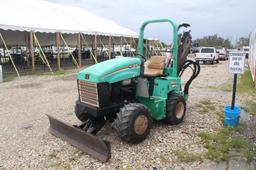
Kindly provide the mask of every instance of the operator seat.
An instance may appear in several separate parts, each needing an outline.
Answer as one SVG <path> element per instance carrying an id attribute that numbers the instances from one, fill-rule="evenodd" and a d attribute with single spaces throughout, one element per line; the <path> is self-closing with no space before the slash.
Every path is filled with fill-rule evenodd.
<path id="1" fill-rule="evenodd" d="M 162 56 L 153 56 L 148 60 L 146 61 L 144 65 L 145 69 L 144 72 L 144 76 L 149 77 L 154 77 L 163 75 L 163 72 L 165 64 L 165 58 Z"/>

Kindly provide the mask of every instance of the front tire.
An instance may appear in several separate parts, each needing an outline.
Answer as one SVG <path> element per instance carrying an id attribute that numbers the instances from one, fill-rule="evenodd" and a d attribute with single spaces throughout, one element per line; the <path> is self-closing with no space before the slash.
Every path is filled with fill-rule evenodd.
<path id="1" fill-rule="evenodd" d="M 151 127 L 152 123 L 148 109 L 143 105 L 138 103 L 131 103 L 124 106 L 117 115 L 117 117 L 113 125 L 117 132 L 120 138 L 124 141 L 130 143 L 138 143 L 142 141 L 147 137 L 150 132 Z"/>
<path id="2" fill-rule="evenodd" d="M 172 125 L 176 125 L 182 122 L 186 112 L 186 104 L 185 99 L 184 97 L 180 95 L 175 93 L 171 93 L 168 97 L 167 101 L 166 118 L 164 119 L 164 123 L 165 122 Z"/>

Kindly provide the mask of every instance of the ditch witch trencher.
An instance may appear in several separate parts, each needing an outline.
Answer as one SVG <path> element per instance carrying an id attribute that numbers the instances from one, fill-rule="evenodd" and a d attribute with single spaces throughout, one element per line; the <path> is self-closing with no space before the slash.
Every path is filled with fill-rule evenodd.
<path id="1" fill-rule="evenodd" d="M 79 96 L 75 106 L 75 114 L 82 124 L 77 126 L 70 126 L 48 115 L 50 123 L 49 132 L 58 137 L 59 137 L 94 157 L 104 162 L 108 161 L 111 155 L 109 142 L 103 140 L 96 137 L 97 132 L 102 128 L 107 121 L 111 123 L 113 128 L 117 131 L 119 137 L 124 141 L 131 143 L 138 143 L 144 140 L 150 132 L 152 121 L 163 121 L 169 124 L 175 125 L 181 123 L 185 115 L 186 109 L 186 101 L 188 97 L 190 84 L 198 75 L 200 71 L 200 67 L 198 63 L 187 59 L 191 44 L 191 38 L 190 31 L 184 32 L 178 35 L 178 32 L 181 27 L 189 27 L 189 24 L 184 24 L 177 26 L 171 19 L 161 19 L 157 20 L 150 20 L 143 23 L 140 30 L 139 41 L 136 57 L 122 57 L 108 60 L 94 65 L 84 69 L 77 74 L 77 83 Z M 147 25 L 153 23 L 160 23 L 165 22 L 170 23 L 173 33 L 172 54 L 168 62 L 167 57 L 159 56 L 153 56 L 147 60 L 144 56 L 144 30 Z M 192 75 L 182 89 L 181 76 L 186 68 L 192 68 Z"/>

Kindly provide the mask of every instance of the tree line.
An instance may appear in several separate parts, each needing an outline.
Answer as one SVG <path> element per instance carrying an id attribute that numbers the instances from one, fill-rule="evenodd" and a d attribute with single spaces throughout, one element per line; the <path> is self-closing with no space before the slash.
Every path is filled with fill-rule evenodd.
<path id="1" fill-rule="evenodd" d="M 233 45 L 230 40 L 229 38 L 225 38 L 221 37 L 217 34 L 213 34 L 215 35 L 205 36 L 202 38 L 200 38 L 193 40 L 193 45 L 194 47 L 205 46 L 210 46 L 220 48 L 242 48 L 244 46 L 248 46 L 249 44 L 249 38 L 247 37 L 243 37 L 239 38 L 237 42 Z"/>

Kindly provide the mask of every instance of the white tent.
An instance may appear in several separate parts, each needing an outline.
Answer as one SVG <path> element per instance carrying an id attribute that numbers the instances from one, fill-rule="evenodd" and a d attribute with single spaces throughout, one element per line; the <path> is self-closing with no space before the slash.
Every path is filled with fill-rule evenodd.
<path id="1" fill-rule="evenodd" d="M 91 34 L 109 35 L 118 36 L 133 37 L 137 37 L 137 33 L 130 30 L 121 26 L 110 20 L 104 19 L 100 17 L 96 16 L 89 12 L 78 7 L 67 6 L 63 5 L 55 4 L 45 1 L 41 0 L 9 0 L 1 2 L 0 19 L 0 28 L 4 30 L 9 30 L 28 31 L 52 33 L 56 32 L 69 33 L 77 33 L 79 32 Z"/>
<path id="2" fill-rule="evenodd" d="M 104 43 L 110 49 L 115 45 L 135 44 L 135 38 L 138 38 L 138 34 L 126 28 L 121 26 L 110 20 L 99 17 L 89 12 L 78 7 L 67 6 L 48 2 L 44 0 L 7 0 L 1 2 L 0 16 L 0 48 L 4 48 L 8 51 L 8 47 L 17 46 L 25 46 L 29 48 L 29 56 L 32 60 L 32 70 L 35 71 L 36 64 L 35 60 L 34 51 L 35 47 L 41 50 L 42 56 L 40 55 L 42 61 L 51 69 L 46 57 L 41 47 L 42 46 L 57 46 L 58 49 L 62 46 L 68 47 L 69 46 L 75 46 L 78 50 L 78 62 L 71 53 L 73 63 L 80 66 L 82 65 L 81 54 L 81 47 L 91 47 L 90 56 L 92 56 L 95 62 L 97 62 L 98 54 L 97 55 L 98 46 L 105 48 Z M 57 61 L 57 66 L 59 70 L 61 68 L 60 55 L 60 51 L 58 50 Z M 18 75 L 18 71 L 15 65 L 15 59 L 12 64 Z M 110 50 L 109 49 L 108 58 L 111 58 Z M 12 60 L 12 58 L 8 52 L 10 60 Z"/>

